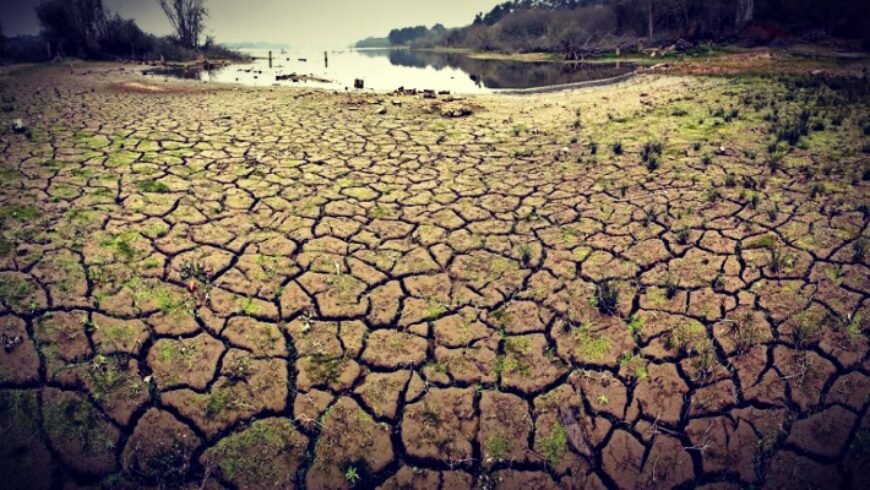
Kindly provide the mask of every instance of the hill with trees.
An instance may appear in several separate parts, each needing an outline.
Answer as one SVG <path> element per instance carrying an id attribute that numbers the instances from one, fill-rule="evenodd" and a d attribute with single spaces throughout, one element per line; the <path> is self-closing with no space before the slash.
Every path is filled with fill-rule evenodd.
<path id="1" fill-rule="evenodd" d="M 361 48 L 373 48 L 430 45 L 442 43 L 449 31 L 443 24 L 435 24 L 431 29 L 423 25 L 394 29 L 389 32 L 386 38 L 373 37 L 367 38 L 356 43 L 354 47 Z"/>
<path id="2" fill-rule="evenodd" d="M 534 51 L 563 52 L 568 57 L 620 48 L 630 50 L 642 46 L 663 46 L 681 39 L 689 44 L 702 41 L 723 42 L 741 40 L 748 43 L 759 43 L 797 39 L 813 41 L 825 38 L 851 39 L 861 42 L 864 50 L 870 48 L 870 31 L 865 27 L 870 14 L 870 2 L 847 0 L 510 0 L 496 6 L 488 12 L 480 12 L 469 26 L 453 29 L 429 30 L 424 34 L 420 27 L 393 30 L 389 37 L 391 44 L 418 47 L 442 46 L 487 51 L 526 52 Z"/>

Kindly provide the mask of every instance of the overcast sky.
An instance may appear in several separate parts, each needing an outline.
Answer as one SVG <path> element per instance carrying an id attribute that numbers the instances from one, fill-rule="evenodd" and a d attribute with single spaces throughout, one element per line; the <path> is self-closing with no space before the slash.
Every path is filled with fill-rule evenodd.
<path id="1" fill-rule="evenodd" d="M 384 36 L 391 28 L 423 24 L 430 26 L 439 22 L 449 27 L 468 25 L 478 11 L 487 11 L 502 0 L 206 0 L 210 13 L 206 32 L 221 42 L 259 41 L 288 43 L 298 47 L 341 47 L 368 36 Z M 156 0 L 104 0 L 104 4 L 112 11 L 126 17 L 134 18 L 143 30 L 157 34 L 169 34 L 170 27 Z M 6 35 L 38 33 L 39 27 L 32 7 L 42 0 L 0 0 L 0 22 Z"/>

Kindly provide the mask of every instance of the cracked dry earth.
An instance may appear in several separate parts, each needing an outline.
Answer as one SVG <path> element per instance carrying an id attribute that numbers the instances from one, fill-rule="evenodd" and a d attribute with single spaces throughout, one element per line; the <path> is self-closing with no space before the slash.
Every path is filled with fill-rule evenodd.
<path id="1" fill-rule="evenodd" d="M 868 91 L 866 83 L 798 77 L 691 78 L 641 77 L 615 86 L 529 97 L 482 97 L 461 101 L 279 89 L 247 89 L 145 79 L 112 65 L 73 65 L 22 69 L 2 76 L 3 124 L 22 117 L 31 131 L 0 135 L 0 333 L 0 463 L 4 487 L 380 488 L 859 488 L 870 465 L 870 359 L 868 355 Z M 453 118 L 456 105 L 474 110 L 468 117 Z"/>

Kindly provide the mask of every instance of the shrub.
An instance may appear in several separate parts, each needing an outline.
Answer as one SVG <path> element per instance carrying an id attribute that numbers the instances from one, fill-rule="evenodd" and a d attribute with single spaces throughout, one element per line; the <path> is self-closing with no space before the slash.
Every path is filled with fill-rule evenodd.
<path id="1" fill-rule="evenodd" d="M 690 233 L 687 227 L 679 230 L 675 233 L 677 242 L 678 244 L 685 245 L 688 243 L 690 237 Z"/>
<path id="2" fill-rule="evenodd" d="M 598 143 L 594 141 L 590 141 L 588 145 L 589 150 L 592 155 L 598 154 L 597 153 L 598 147 Z"/>
<path id="3" fill-rule="evenodd" d="M 605 281 L 596 285 L 595 298 L 596 305 L 601 312 L 608 315 L 612 315 L 617 312 L 618 306 L 619 291 L 616 285 L 611 281 Z"/>
<path id="4" fill-rule="evenodd" d="M 781 155 L 777 153 L 771 155 L 768 161 L 768 166 L 772 173 L 774 173 L 780 168 L 782 159 Z"/>
<path id="5" fill-rule="evenodd" d="M 669 271 L 665 276 L 663 281 L 662 286 L 665 290 L 665 292 L 667 299 L 673 299 L 676 295 L 679 285 L 679 280 L 678 276 L 673 273 Z"/>
<path id="6" fill-rule="evenodd" d="M 661 155 L 662 151 L 662 144 L 657 141 L 647 141 L 644 145 L 641 151 L 641 156 L 643 161 L 646 162 L 651 158 L 653 158 L 657 155 Z"/>
<path id="7" fill-rule="evenodd" d="M 860 236 L 853 244 L 853 257 L 855 261 L 859 262 L 863 262 L 866 255 L 866 251 L 868 246 L 868 240 L 865 236 Z"/>

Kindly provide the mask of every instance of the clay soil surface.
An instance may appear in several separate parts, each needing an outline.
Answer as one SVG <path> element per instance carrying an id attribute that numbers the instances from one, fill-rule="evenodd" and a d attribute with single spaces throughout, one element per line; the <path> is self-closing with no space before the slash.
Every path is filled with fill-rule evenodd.
<path id="1" fill-rule="evenodd" d="M 462 99 L 219 86 L 142 77 L 137 67 L 101 63 L 5 68 L 0 74 L 0 335 L 0 464 L 3 488 L 508 488 L 860 488 L 870 469 L 870 207 L 870 88 L 862 79 L 793 73 L 762 76 L 695 76 L 693 65 L 678 73 L 649 73 L 616 85 L 534 96 L 485 96 Z M 19 117 L 28 129 L 10 128 Z"/>

